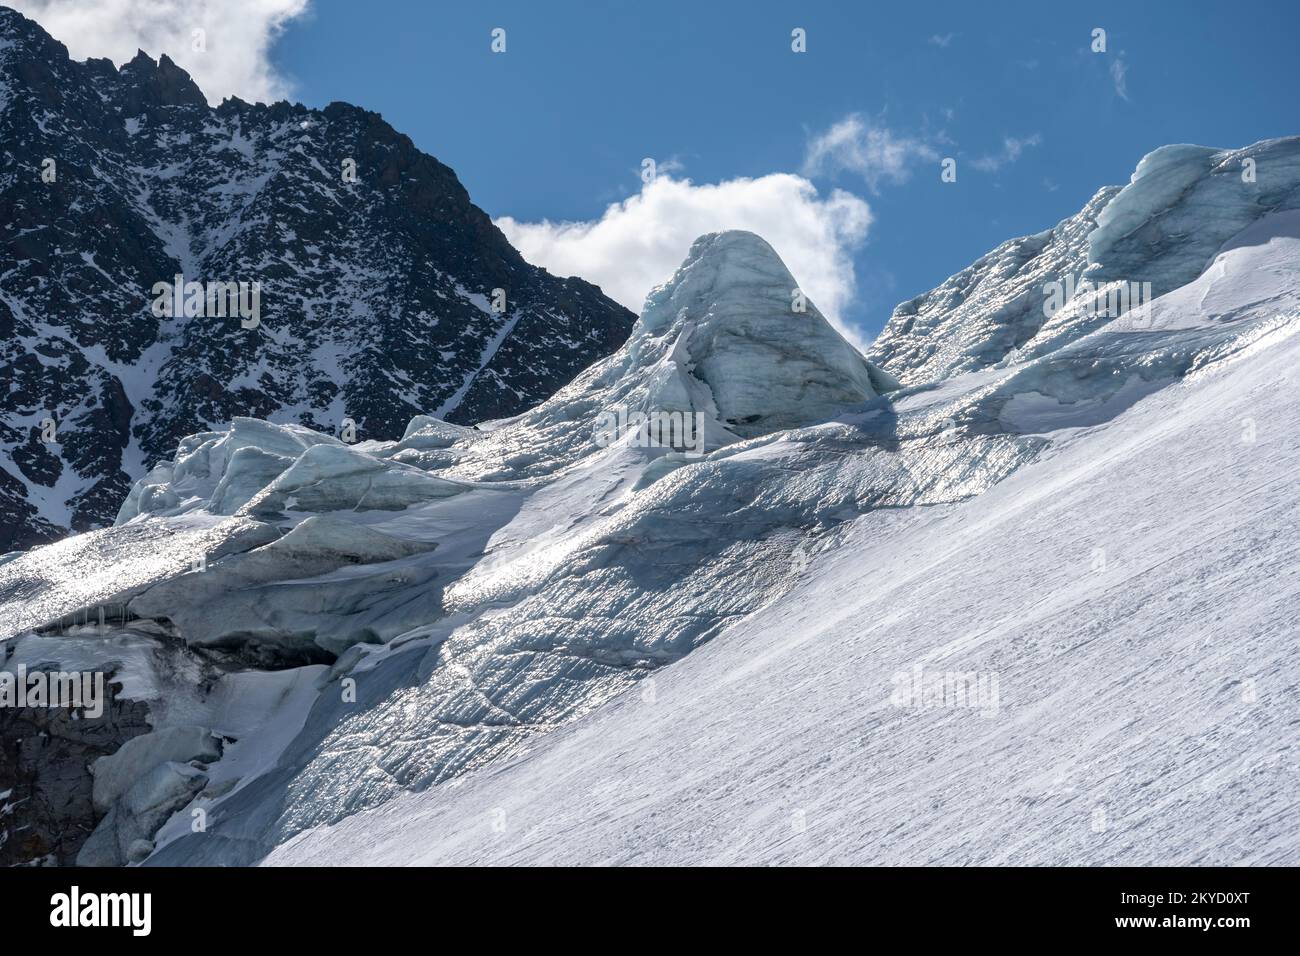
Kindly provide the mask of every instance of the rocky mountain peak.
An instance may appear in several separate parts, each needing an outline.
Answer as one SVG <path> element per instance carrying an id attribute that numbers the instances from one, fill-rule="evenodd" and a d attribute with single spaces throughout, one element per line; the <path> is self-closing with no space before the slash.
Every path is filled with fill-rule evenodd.
<path id="1" fill-rule="evenodd" d="M 232 96 L 213 109 L 189 75 L 164 54 L 155 60 L 143 51 L 118 69 L 105 60 L 71 61 L 64 46 L 14 10 L 0 9 L 0 264 L 6 280 L 0 300 L 0 376 L 12 386 L 0 400 L 0 553 L 110 523 L 133 481 L 173 454 L 179 439 L 249 415 L 362 439 L 396 439 L 416 414 L 432 414 L 462 423 L 517 415 L 541 401 L 626 339 L 635 317 L 587 282 L 558 278 L 525 262 L 468 194 L 454 173 L 373 112 L 340 102 L 318 111 L 293 103 L 248 104 Z"/>
<path id="2" fill-rule="evenodd" d="M 206 99 L 197 85 L 186 71 L 177 65 L 164 52 L 156 62 L 141 49 L 132 60 L 122 66 L 119 72 L 121 77 L 134 88 L 128 92 L 124 92 L 124 103 L 134 110 L 147 107 L 180 106 L 206 107 Z"/>

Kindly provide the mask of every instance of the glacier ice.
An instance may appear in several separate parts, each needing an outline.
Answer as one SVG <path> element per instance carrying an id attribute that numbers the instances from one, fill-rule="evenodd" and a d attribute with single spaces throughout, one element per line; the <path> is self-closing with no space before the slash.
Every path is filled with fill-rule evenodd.
<path id="1" fill-rule="evenodd" d="M 234 450 L 220 479 L 212 493 L 208 510 L 215 514 L 233 515 L 242 507 L 294 463 L 293 459 L 268 452 L 253 445 Z M 174 492 L 170 492 L 165 500 L 157 503 L 140 501 L 139 510 L 147 513 L 174 509 L 179 502 Z"/>
<path id="2" fill-rule="evenodd" d="M 1171 145 L 1155 150 L 1142 159 L 1129 182 L 1102 211 L 1089 241 L 1090 275 L 1098 282 L 1139 279 L 1152 282 L 1159 295 L 1191 282 L 1209 266 L 1223 244 L 1266 215 L 1300 209 L 1300 141 L 1291 137 L 1264 141 L 1239 150 L 1221 150 L 1191 145 Z"/>
<path id="3" fill-rule="evenodd" d="M 952 375 L 997 365 L 1033 339 L 1046 323 L 1044 286 L 1084 272 L 1088 264 L 1088 240 L 1100 214 L 1121 190 L 1110 186 L 1097 192 L 1081 211 L 1042 233 L 1007 241 L 931 291 L 899 305 L 871 347 L 869 356 L 910 386 Z"/>
<path id="4" fill-rule="evenodd" d="M 94 778 L 93 797 L 96 808 L 105 813 L 136 784 L 137 780 L 161 764 L 217 761 L 221 755 L 221 741 L 212 732 L 202 727 L 181 725 L 169 727 L 130 739 L 114 753 L 98 759 L 91 767 Z"/>
<path id="5" fill-rule="evenodd" d="M 223 556 L 263 545 L 280 538 L 282 531 L 269 524 L 242 517 L 223 518 L 202 513 L 166 518 L 147 516 L 124 525 L 90 532 L 23 553 L 0 566 L 0 640 L 34 629 L 98 624 L 98 610 L 103 607 L 110 619 L 121 615 L 126 602 L 150 586 L 193 569 L 196 564 L 219 561 Z"/>
<path id="6" fill-rule="evenodd" d="M 329 513 L 309 516 L 276 541 L 158 583 L 129 601 L 128 610 L 138 617 L 168 620 L 191 646 L 237 646 L 246 653 L 272 659 L 314 658 L 318 647 L 333 655 L 358 642 L 378 641 L 392 637 L 439 613 L 434 591 L 425 600 L 410 592 L 434 577 L 432 572 L 404 559 L 431 552 L 437 544 L 396 538 Z"/>
<path id="7" fill-rule="evenodd" d="M 910 386 L 958 373 L 1024 362 L 1053 352 L 1101 328 L 1120 315 L 1092 307 L 1098 299 L 1104 304 L 1117 285 L 1149 283 L 1157 297 L 1192 282 L 1209 267 L 1225 243 L 1263 217 L 1300 208 L 1300 137 L 1266 140 L 1236 151 L 1186 145 L 1163 146 L 1143 158 L 1126 187 L 1105 187 L 1078 213 L 1043 233 L 1008 241 L 932 291 L 900 305 L 870 350 L 869 356 Z M 1049 316 L 1047 285 L 1066 282 L 1067 277 L 1079 280 L 1077 299 Z"/>
<path id="8" fill-rule="evenodd" d="M 131 785 L 100 822 L 82 847 L 77 858 L 78 865 L 95 867 L 116 866 L 129 862 L 139 862 L 153 850 L 152 837 L 172 814 L 189 803 L 209 780 L 205 774 L 187 764 L 166 762 L 158 764 L 132 781 Z"/>
<path id="9" fill-rule="evenodd" d="M 896 381 L 871 364 L 830 326 L 812 302 L 795 303 L 801 294 L 793 277 L 763 239 L 745 231 L 705 235 L 696 241 L 672 280 L 650 292 L 629 350 L 636 357 L 652 351 L 651 343 L 671 339 L 675 347 L 668 360 L 688 370 L 682 375 L 658 375 L 650 393 L 659 405 L 696 410 L 703 404 L 727 429 L 742 437 L 753 437 L 784 428 L 813 424 L 898 387 Z"/>
<path id="10" fill-rule="evenodd" d="M 255 419 L 235 417 L 227 431 L 199 433 L 180 440 L 174 461 L 161 462 L 133 486 L 121 508 L 115 523 L 121 524 L 141 514 L 170 514 L 208 505 L 223 479 L 229 478 L 222 490 L 220 508 L 239 494 L 239 487 L 250 483 L 259 475 L 269 475 L 273 463 L 282 460 L 287 468 L 309 448 L 320 444 L 342 446 L 339 440 L 297 425 L 277 425 Z M 252 455 L 239 459 L 234 473 L 228 476 L 231 461 L 242 449 L 252 449 Z"/>
<path id="11" fill-rule="evenodd" d="M 464 490 L 462 486 L 431 475 L 416 467 L 398 463 L 388 463 L 346 446 L 321 444 L 307 449 L 284 472 L 279 474 L 241 508 L 241 512 L 254 516 L 273 517 L 288 509 L 306 512 L 330 512 L 344 510 L 400 510 L 414 503 L 455 495 Z"/>

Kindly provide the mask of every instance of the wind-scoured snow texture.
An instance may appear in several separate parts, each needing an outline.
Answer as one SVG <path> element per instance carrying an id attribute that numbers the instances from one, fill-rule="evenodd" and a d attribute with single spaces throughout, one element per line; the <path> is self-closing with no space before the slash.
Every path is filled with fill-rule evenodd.
<path id="1" fill-rule="evenodd" d="M 1055 864 L 1296 864 L 1297 752 L 1288 728 L 1300 718 L 1292 688 L 1300 678 L 1300 655 L 1291 639 L 1300 598 L 1300 556 L 1293 465 L 1300 448 L 1295 375 L 1300 357 L 1300 213 L 1268 216 L 1232 239 L 1197 280 L 1071 345 L 1076 372 L 1087 354 L 1104 355 L 1105 375 L 1080 381 L 1071 400 L 1021 390 L 1034 367 L 1048 393 L 1064 391 L 1047 360 L 1028 361 L 1025 370 L 953 376 L 943 388 L 906 392 L 894 403 L 904 420 L 916 402 L 963 390 L 1000 409 L 1012 428 L 1049 436 L 1053 447 L 978 498 L 933 507 L 868 511 L 807 548 L 794 587 L 645 685 L 531 747 L 529 754 L 453 788 L 437 787 L 301 834 L 270 854 L 274 864 L 620 863 Z M 986 696 L 909 701 L 897 695 L 919 673 L 923 679 L 982 680 Z M 1121 399 L 1101 397 L 1124 366 L 1135 381 L 1150 371 L 1152 382 Z M 769 466 L 808 465 L 807 448 L 796 432 Z"/>
<path id="2" fill-rule="evenodd" d="M 987 435 L 960 444 L 938 437 L 943 417 L 919 398 L 904 425 L 877 389 L 891 384 L 838 337 L 815 308 L 790 309 L 795 282 L 766 243 L 748 233 L 703 237 L 683 269 L 652 298 L 673 315 L 650 308 L 628 344 L 535 411 L 486 431 L 465 430 L 419 416 L 399 442 L 344 443 L 296 428 L 238 419 L 229 430 L 192 436 L 134 488 L 107 540 L 149 527 L 249 519 L 277 538 L 133 590 L 126 608 L 193 648 L 279 666 L 339 653 L 333 675 L 277 770 L 233 793 L 197 797 L 220 823 L 201 844 L 181 834 L 171 855 L 248 863 L 297 830 L 441 781 L 518 749 L 535 735 L 571 720 L 648 673 L 681 657 L 793 584 L 805 532 L 825 536 L 847 517 L 879 506 L 951 501 L 978 493 L 1036 452 L 1037 439 Z M 673 409 L 705 416 L 706 453 L 597 440 L 602 413 L 626 405 L 644 410 Z M 38 549 L 0 567 L 0 592 L 46 571 Z M 712 387 L 743 374 L 748 385 L 715 404 Z M 344 677 L 356 681 L 356 700 L 342 693 Z M 54 603 L 49 615 L 75 614 L 76 608 Z M 818 343 L 819 354 L 801 349 L 794 337 Z M 784 408 L 761 396 L 766 392 L 787 397 Z M 708 363 L 697 363 L 691 345 L 699 343 Z M 791 466 L 805 472 L 800 483 L 789 482 Z M 757 435 L 743 441 L 731 424 Z"/>
<path id="3" fill-rule="evenodd" d="M 251 105 L 232 98 L 211 109 L 189 76 L 164 55 L 156 62 L 143 53 L 117 70 L 106 59 L 78 63 L 36 24 L 0 6 L 0 351 L 0 553 L 110 523 L 130 485 L 187 436 L 248 415 L 337 434 L 350 418 L 360 438 L 396 438 L 414 415 L 432 411 L 461 422 L 514 415 L 534 406 L 624 341 L 635 317 L 587 282 L 555 277 L 526 263 L 469 197 L 454 173 L 372 113 L 340 102 L 318 111 L 287 103 Z M 260 283 L 258 326 L 248 328 L 242 315 L 154 315 L 155 285 L 179 276 L 187 283 L 247 283 Z M 41 425 L 48 419 L 57 427 L 52 441 Z"/>
<path id="4" fill-rule="evenodd" d="M 210 783 L 155 834 L 149 863 L 252 863 L 301 834 L 431 787 L 436 802 L 456 777 L 477 788 L 509 758 L 557 760 L 543 739 L 640 684 L 612 713 L 658 700 L 680 667 L 721 638 L 759 651 L 749 663 L 761 674 L 768 634 L 811 670 L 782 674 L 772 686 L 833 687 L 836 712 L 766 727 L 760 749 L 737 744 L 741 758 L 800 767 L 807 788 L 851 745 L 921 769 L 894 778 L 915 796 L 900 819 L 921 838 L 955 828 L 933 787 L 952 782 L 945 744 L 982 770 L 1007 752 L 999 774 L 1071 760 L 1079 688 L 1104 688 L 1115 733 L 1143 719 L 1133 689 L 1168 672 L 1167 652 L 1200 632 L 1196 591 L 1149 592 L 1126 584 L 1100 619 L 1069 588 L 1093 600 L 1095 548 L 1108 563 L 1142 527 L 1128 508 L 1178 499 L 1182 484 L 1161 485 L 1168 436 L 1207 433 L 1201 418 L 1161 431 L 1141 410 L 1232 398 L 1205 385 L 1283 370 L 1300 321 L 1300 244 L 1291 214 L 1269 216 L 1228 242 L 1209 270 L 1186 287 L 1043 354 L 900 389 L 836 343 L 816 312 L 787 312 L 790 278 L 766 244 L 745 233 L 703 237 L 671 281 L 653 293 L 628 342 L 532 412 L 470 431 L 418 416 L 399 442 L 308 442 L 300 429 L 246 422 L 190 439 L 144 483 L 96 549 L 149 528 L 245 520 L 275 537 L 138 589 L 128 600 L 135 623 L 201 654 L 282 667 L 305 661 L 330 663 L 293 710 L 292 733 L 243 739 L 202 773 L 239 776 L 232 789 Z M 963 750 L 949 736 L 970 713 L 922 716 L 936 728 L 909 734 L 887 706 L 889 667 L 908 668 L 919 662 L 1021 675 L 1040 694 L 1003 699 L 1026 702 L 1011 726 L 985 722 Z M 703 415 L 702 451 L 599 440 L 602 416 L 619 407 Z M 995 801 L 996 788 L 977 786 L 993 832 L 1019 834 L 1028 857 L 1046 858 L 1061 839 L 1058 819 L 1036 831 L 1035 801 Z M 1294 681 L 1284 648 L 1266 630 L 1295 608 L 1288 589 L 1240 617 L 1260 667 Z M 851 825 L 861 812 L 862 768 L 853 762 L 804 808 L 807 828 L 820 807 Z M 0 566 L 0 623 L 7 583 L 78 575 L 79 567 L 42 558 L 44 547 Z M 1119 795 L 1132 795 L 1151 777 L 1150 749 L 1106 765 Z M 1206 549 L 1159 573 L 1237 589 Z M 627 858 L 651 858 L 658 825 L 628 804 Z M 1286 796 L 1244 792 L 1237 809 L 1262 827 Z M 865 861 L 882 846 L 875 831 L 849 829 L 839 851 Z M 994 488 L 1028 467 L 1046 478 L 1041 495 L 1020 481 L 1019 496 Z M 472 821 L 464 832 L 422 828 L 431 848 L 477 839 Z M 520 859 L 560 853 L 534 821 Z M 745 683 L 745 671 L 728 687 L 693 686 L 692 697 L 733 700 Z M 1112 478 L 1143 490 L 1098 515 Z M 1286 574 L 1294 556 L 1292 539 L 1274 535 L 1267 553 Z M 56 621 L 15 638 L 19 653 L 62 632 Z M 785 343 L 782 323 L 823 344 L 814 356 Z M 1189 839 L 1220 849 L 1205 816 L 1191 816 Z M 117 821 L 95 846 L 120 846 L 138 831 Z M 713 859 L 712 842 L 691 830 L 676 845 Z M 1152 436 L 1150 459 L 1129 441 L 1128 420 Z M 574 771 L 547 771 L 556 784 L 585 777 L 584 757 L 572 757 Z M 601 860 L 618 852 L 578 840 L 573 853 Z M 1236 555 L 1243 532 L 1230 520 L 1218 537 Z M 1042 689 L 1055 667 L 1065 668 L 1064 696 Z M 1059 502 L 1080 513 L 1034 512 L 1027 501 Z M 746 731 L 688 745 L 709 754 Z M 187 821 L 195 808 L 207 811 L 208 831 L 193 834 Z M 682 758 L 691 778 L 711 780 L 707 766 Z M 1280 489 L 1272 456 L 1257 477 Z M 837 750 L 819 744 L 820 726 L 834 728 Z M 1050 711 L 1056 731 L 1028 736 Z M 330 859 L 313 836 L 301 853 Z M 1163 628 L 1160 643 L 1147 640 L 1144 622 Z M 1186 456 L 1205 461 L 1207 446 L 1191 443 Z M 1053 652 L 1039 660 L 1043 621 Z M 606 782 L 587 778 L 573 786 L 596 792 Z M 1196 679 L 1227 680 L 1209 664 Z M 1259 502 L 1241 495 L 1244 521 Z M 1272 447 L 1286 458 L 1294 434 Z M 991 858 L 980 843 L 965 858 Z M 494 853 L 475 844 L 463 858 Z"/>
<path id="5" fill-rule="evenodd" d="M 459 787 L 436 787 L 300 835 L 269 855 L 273 865 L 1185 865 L 1295 865 L 1300 862 L 1300 755 L 1295 734 L 1300 658 L 1294 627 L 1300 608 L 1300 509 L 1293 468 L 1300 455 L 1300 405 L 1296 401 L 1300 322 L 1293 322 L 1260 347 L 1150 398 L 1104 427 L 1061 436 L 1059 448 L 973 501 L 954 506 L 872 513 L 854 523 L 837 549 L 812 557 L 796 588 L 654 678 L 653 693 L 633 690 L 493 772 L 469 775 Z M 927 678 L 977 675 L 998 692 L 964 706 L 905 702 L 894 696 L 918 671 Z"/>
<path id="6" fill-rule="evenodd" d="M 1138 301 L 1132 294 L 1126 302 L 1114 294 L 1121 287 L 1139 290 L 1148 282 L 1153 298 L 1189 283 L 1203 272 L 1225 242 L 1265 215 L 1300 208 L 1300 137 L 1286 137 L 1231 151 L 1183 144 L 1163 147 L 1142 158 L 1128 186 L 1102 188 L 1082 211 L 1049 231 L 1007 242 L 932 291 L 899 306 L 870 351 L 870 357 L 910 386 L 957 373 L 1024 361 L 1051 352 L 1103 326 Z M 1049 284 L 1066 282 L 1068 276 L 1077 295 L 1054 312 Z"/>

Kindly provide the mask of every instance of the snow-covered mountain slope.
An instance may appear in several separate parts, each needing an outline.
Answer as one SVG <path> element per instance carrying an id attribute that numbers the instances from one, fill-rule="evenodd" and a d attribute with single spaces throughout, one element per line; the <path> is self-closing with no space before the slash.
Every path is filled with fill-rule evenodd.
<path id="1" fill-rule="evenodd" d="M 248 863 L 291 834 L 516 751 L 532 738 L 596 706 L 643 675 L 677 659 L 794 583 L 790 562 L 807 530 L 823 534 L 845 517 L 876 505 L 951 500 L 981 491 L 1036 447 L 1032 440 L 975 437 L 966 447 L 928 448 L 934 428 L 924 409 L 907 429 L 930 466 L 912 478 L 896 453 L 899 425 L 876 391 L 892 383 L 848 348 L 814 307 L 788 312 L 795 282 L 766 243 L 749 234 L 702 238 L 671 282 L 651 296 L 644 319 L 625 347 L 533 412 L 483 433 L 417 417 L 401 441 L 351 446 L 295 428 L 240 419 L 226 432 L 194 435 L 131 492 L 118 526 L 31 551 L 0 566 L 0 621 L 6 633 L 54 629 L 84 658 L 113 659 L 118 640 L 182 642 L 197 659 L 234 675 L 250 663 L 264 669 L 333 662 L 299 734 L 272 773 L 199 796 L 217 822 L 198 845 L 181 835 L 171 853 Z M 648 411 L 689 415 L 706 448 L 650 445 L 636 428 L 603 442 L 603 414 Z M 82 862 L 127 861 L 141 831 L 112 818 Z M 813 426 L 796 446 L 779 430 L 744 441 L 733 430 L 823 419 L 830 396 L 840 396 L 847 419 Z M 179 808 L 194 798 L 195 777 L 172 774 L 162 797 L 152 789 L 132 799 Z M 11 663 L 48 661 L 49 641 L 19 635 Z M 807 459 L 806 484 L 792 487 L 785 459 L 791 452 Z M 186 720 L 230 738 L 200 707 L 186 707 Z M 742 375 L 754 385 L 713 393 L 713 385 Z M 815 351 L 776 333 L 793 325 Z M 230 745 L 235 754 L 261 750 L 257 738 Z M 797 394 L 789 386 L 807 376 L 818 384 Z M 765 393 L 788 396 L 779 409 L 764 402 Z M 106 635 L 97 629 L 100 607 L 109 609 Z"/>
<path id="2" fill-rule="evenodd" d="M 1117 318 L 1052 339 L 1053 347 L 906 387 L 850 350 L 814 309 L 793 309 L 794 280 L 762 239 L 738 232 L 702 237 L 671 281 L 654 292 L 626 344 L 533 411 L 472 430 L 417 416 L 400 441 L 348 444 L 301 428 L 246 420 L 188 438 L 127 497 L 117 525 L 0 563 L 0 636 L 12 633 L 10 663 L 122 661 L 125 699 L 158 701 L 130 756 L 140 780 L 92 818 L 93 837 L 65 851 L 87 862 L 411 861 L 421 845 L 432 859 L 873 859 L 898 843 L 922 857 L 926 839 L 963 859 L 991 859 L 1014 842 L 1025 859 L 1052 859 L 1073 805 L 1054 787 L 1104 785 L 1105 833 L 1116 832 L 1115 810 L 1181 782 L 1180 759 L 1216 780 L 1235 766 L 1194 760 L 1198 733 L 1241 752 L 1234 727 L 1285 728 L 1285 701 L 1261 706 L 1265 689 L 1296 681 L 1288 634 L 1272 631 L 1296 613 L 1296 546 L 1282 477 L 1299 438 L 1285 385 L 1300 323 L 1300 238 L 1294 211 L 1254 217 L 1193 281 Z M 1235 793 L 1239 821 L 1223 831 L 1203 802 L 1187 811 L 1185 848 L 1232 855 L 1236 833 L 1266 834 L 1262 859 L 1280 860 L 1295 788 L 1248 784 Z M 988 676 L 997 678 L 996 713 L 892 707 L 893 675 L 978 674 L 981 709 L 993 711 Z M 639 790 L 638 774 L 671 754 L 679 809 Z M 518 830 L 514 786 L 551 808 L 572 856 L 535 819 Z M 1178 852 L 1112 837 L 1095 859 L 1178 859 Z M 1230 627 L 1243 631 L 1218 658 L 1174 654 Z M 262 686 L 242 724 L 228 705 L 235 687 L 255 678 Z M 991 815 L 977 830 L 956 826 L 944 807 L 968 807 Z M 1250 691 L 1257 706 L 1232 723 L 1221 695 Z M 946 791 L 963 756 L 971 770 L 966 804 Z M 835 848 L 799 850 L 821 814 Z M 1264 559 L 1276 592 L 1244 594 Z M 621 799 L 621 778 L 587 770 L 625 767 L 636 799 Z M 367 827 L 377 838 L 374 851 L 348 856 Z M 749 772 L 782 781 L 783 806 Z M 401 818 L 410 822 L 411 850 L 395 848 Z M 670 442 L 638 423 L 668 419 Z M 761 838 L 750 831 L 777 816 L 786 822 Z M 744 822 L 750 840 L 717 845 Z"/>
<path id="3" fill-rule="evenodd" d="M 1196 372 L 1104 423 L 1084 427 L 1047 392 L 1017 392 L 1018 426 L 1049 434 L 1054 446 L 1007 480 L 973 499 L 924 508 L 870 510 L 824 540 L 825 556 L 774 555 L 800 583 L 591 719 L 533 745 L 527 756 L 454 787 L 436 787 L 301 836 L 271 856 L 271 862 L 1015 862 L 1295 862 L 1296 754 L 1286 731 L 1300 715 L 1292 690 L 1300 676 L 1293 621 L 1300 602 L 1300 544 L 1292 468 L 1300 443 L 1300 419 L 1292 393 L 1300 343 L 1300 217 L 1292 212 L 1262 221 L 1229 246 L 1201 279 L 1152 305 L 1146 320 L 1121 319 L 1077 346 L 1093 354 L 1146 355 L 1135 367 L 1195 348 Z M 998 682 L 978 708 L 896 706 L 897 677 L 972 673 Z M 755 453 L 776 468 L 801 460 L 764 450 Z M 1226 324 L 1236 325 L 1230 348 L 1218 337 Z M 666 606 L 690 605 L 669 591 Z"/>
<path id="4" fill-rule="evenodd" d="M 833 550 L 812 557 L 795 587 L 706 646 L 581 721 L 545 738 L 515 761 L 301 834 L 269 855 L 271 864 L 722 864 L 749 863 L 932 865 L 1297 864 L 1300 648 L 1295 639 L 1300 596 L 1300 508 L 1293 467 L 1300 458 L 1300 405 L 1296 401 L 1300 321 L 1291 321 L 1255 347 L 1144 400 L 1106 425 L 1059 434 L 1053 450 L 973 501 L 930 508 L 870 512 L 853 523 Z M 972 674 L 985 695 L 968 706 L 914 706 L 894 695 L 921 675 Z"/>
<path id="5" fill-rule="evenodd" d="M 1293 400 L 1300 350 L 1300 212 L 1272 217 L 1242 234 L 1199 280 L 1156 302 L 1148 328 L 1189 332 L 1245 317 L 1221 309 L 1289 310 L 1249 347 L 1157 393 L 1102 426 L 1056 432 L 1053 450 L 976 499 L 943 507 L 872 512 L 853 522 L 838 547 L 810 560 L 796 587 L 709 645 L 509 764 L 303 834 L 270 855 L 274 864 L 594 863 L 1185 864 L 1296 863 L 1299 753 L 1291 729 L 1299 718 L 1300 650 L 1293 639 L 1300 600 L 1300 508 L 1293 471 L 1300 452 L 1300 406 Z M 920 668 L 920 674 L 979 674 L 991 692 L 970 707 L 912 705 L 895 694 Z M 1105 332 L 1110 338 L 1150 335 L 1121 320 Z"/>
<path id="6" fill-rule="evenodd" d="M 285 102 L 254 106 L 232 98 L 213 110 L 188 76 L 163 55 L 156 63 L 143 53 L 117 70 L 106 59 L 78 63 L 37 24 L 0 6 L 0 381 L 0 553 L 110 523 L 130 485 L 188 435 L 248 415 L 340 434 L 349 418 L 359 438 L 397 438 L 411 417 L 424 411 L 467 422 L 518 414 L 541 401 L 625 340 L 635 316 L 581 280 L 557 278 L 526 263 L 469 197 L 452 170 L 422 152 L 375 114 L 340 102 L 318 111 Z M 158 315 L 156 285 L 179 277 L 211 294 L 217 283 L 245 283 L 243 304 L 258 313 L 234 315 L 224 298 L 185 295 L 181 307 Z"/>

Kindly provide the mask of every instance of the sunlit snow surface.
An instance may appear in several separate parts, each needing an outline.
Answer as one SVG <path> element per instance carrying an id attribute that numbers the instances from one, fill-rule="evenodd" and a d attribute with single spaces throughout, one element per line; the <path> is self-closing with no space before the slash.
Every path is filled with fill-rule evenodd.
<path id="1" fill-rule="evenodd" d="M 111 617 L 132 596 L 161 581 L 191 570 L 197 560 L 218 560 L 222 555 L 267 543 L 280 535 L 273 528 L 246 518 L 221 518 L 202 513 L 170 520 L 148 518 L 124 527 L 110 528 L 78 535 L 21 555 L 0 565 L 0 639 L 77 615 L 80 624 L 98 620 L 98 608 L 109 604 Z"/>
<path id="2" fill-rule="evenodd" d="M 1300 457 L 1300 341 L 1293 325 L 1286 338 L 1151 397 L 1103 428 L 1081 431 L 979 498 L 958 505 L 871 513 L 854 522 L 839 545 L 813 557 L 794 589 L 648 682 L 496 770 L 400 799 L 298 837 L 270 855 L 272 864 L 881 864 L 886 865 L 1297 864 L 1300 781 L 1299 703 L 1300 511 L 1293 470 Z M 998 709 L 893 707 L 894 676 L 920 666 L 926 673 L 971 672 L 998 677 Z M 1247 419 L 1259 425 L 1254 444 L 1242 441 Z"/>
<path id="3" fill-rule="evenodd" d="M 1295 859 L 1283 810 L 1294 810 L 1295 755 L 1268 749 L 1295 713 L 1265 688 L 1294 686 L 1297 672 L 1283 621 L 1296 616 L 1296 541 L 1288 472 L 1299 436 L 1289 380 L 1300 322 L 1300 225 L 1294 212 L 1254 217 L 1194 281 L 1115 321 L 1062 321 L 1037 344 L 922 380 L 863 362 L 815 312 L 791 315 L 793 279 L 762 240 L 739 232 L 701 238 L 672 282 L 654 292 L 627 345 L 527 415 L 477 431 L 416 418 L 401 442 L 355 444 L 249 420 L 189 440 L 132 491 L 117 525 L 0 564 L 2 633 L 25 632 L 97 603 L 126 600 L 133 616 L 164 621 L 184 642 L 284 667 L 324 659 L 274 676 L 294 688 L 291 708 L 230 748 L 196 805 L 208 810 L 208 832 L 192 834 L 181 811 L 164 830 L 152 863 L 252 863 L 282 844 L 276 861 L 399 862 L 442 859 L 975 861 L 1092 860 Z M 890 674 L 916 665 L 1001 674 L 1003 703 L 997 717 L 889 708 Z M 617 407 L 703 415 L 705 455 L 595 440 L 598 416 Z M 1249 734 L 1255 756 L 1290 768 L 1250 783 L 1209 752 L 1222 745 L 1237 759 Z M 1121 820 L 1165 808 L 1169 839 L 1124 839 Z M 230 715 L 230 697 L 195 703 L 187 720 L 213 726 Z M 1207 798 L 1185 794 L 1186 779 L 1227 781 Z M 1095 806 L 1110 807 L 1110 828 L 1090 830 Z M 1260 695 L 1255 706 L 1240 700 L 1248 676 Z"/>

